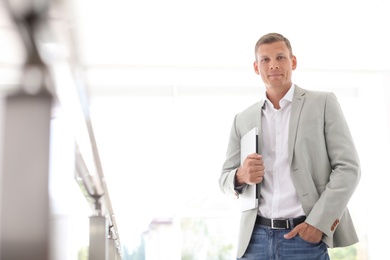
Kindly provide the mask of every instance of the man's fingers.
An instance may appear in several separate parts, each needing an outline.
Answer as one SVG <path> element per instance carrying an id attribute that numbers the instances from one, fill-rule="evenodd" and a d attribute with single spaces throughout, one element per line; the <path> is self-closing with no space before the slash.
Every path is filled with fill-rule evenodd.
<path id="1" fill-rule="evenodd" d="M 296 236 L 297 234 L 298 236 L 299 230 L 296 226 L 295 228 L 288 233 L 284 235 L 285 240 L 286 239 L 290 239 Z"/>
<path id="2" fill-rule="evenodd" d="M 251 176 L 249 179 L 248 185 L 249 184 L 254 184 L 261 183 L 263 181 L 264 177 L 262 176 Z"/>
<path id="3" fill-rule="evenodd" d="M 262 155 L 254 154 L 247 156 L 247 158 L 245 160 L 244 164 L 249 165 L 247 166 L 253 165 L 257 166 L 259 165 L 263 165 Z"/>
<path id="4" fill-rule="evenodd" d="M 265 168 L 263 162 L 262 157 L 263 156 L 256 153 L 251 153 L 253 154 L 248 155 L 245 160 L 244 163 L 240 169 L 240 175 L 242 176 L 241 180 L 248 184 L 254 184 L 259 183 L 263 181 L 264 171 Z"/>
<path id="5" fill-rule="evenodd" d="M 260 159 L 262 156 L 256 153 L 253 153 L 249 155 L 248 154 L 247 158 L 252 159 Z"/>

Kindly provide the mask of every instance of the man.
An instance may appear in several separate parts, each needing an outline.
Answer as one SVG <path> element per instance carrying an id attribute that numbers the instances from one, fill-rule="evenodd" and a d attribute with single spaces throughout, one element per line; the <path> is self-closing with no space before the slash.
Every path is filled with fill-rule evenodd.
<path id="1" fill-rule="evenodd" d="M 248 185 L 260 184 L 259 206 L 242 212 L 240 226 L 237 259 L 268 259 L 329 259 L 328 248 L 349 246 L 359 241 L 348 210 L 347 205 L 357 186 L 360 179 L 360 162 L 349 129 L 334 93 L 305 90 L 292 83 L 292 72 L 297 66 L 297 59 L 293 54 L 290 41 L 281 34 L 269 33 L 260 38 L 255 47 L 254 72 L 261 76 L 266 88 L 265 98 L 235 116 L 230 135 L 226 157 L 219 182 L 221 188 L 224 193 L 234 193 L 238 196 L 243 193 Z M 255 126 L 259 128 L 259 151 L 246 157 L 240 166 L 240 139 Z"/>

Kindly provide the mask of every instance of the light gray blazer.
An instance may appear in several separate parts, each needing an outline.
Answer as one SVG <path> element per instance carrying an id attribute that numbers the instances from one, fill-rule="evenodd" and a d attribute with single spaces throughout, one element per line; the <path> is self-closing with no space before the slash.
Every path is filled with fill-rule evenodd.
<path id="1" fill-rule="evenodd" d="M 289 157 L 292 179 L 307 217 L 306 222 L 324 232 L 323 241 L 331 248 L 349 246 L 359 241 L 348 210 L 347 205 L 357 186 L 360 179 L 360 164 L 358 155 L 347 124 L 337 99 L 334 93 L 305 90 L 295 85 L 294 96 L 292 102 L 288 141 Z M 220 187 L 224 193 L 236 193 L 234 185 L 235 173 L 240 164 L 240 138 L 255 126 L 259 128 L 259 154 L 261 154 L 261 111 L 265 100 L 261 100 L 235 116 L 230 135 L 226 157 L 219 181 Z M 239 258 L 243 256 L 249 243 L 259 209 L 254 209 L 242 212 L 239 232 L 237 256 Z"/>

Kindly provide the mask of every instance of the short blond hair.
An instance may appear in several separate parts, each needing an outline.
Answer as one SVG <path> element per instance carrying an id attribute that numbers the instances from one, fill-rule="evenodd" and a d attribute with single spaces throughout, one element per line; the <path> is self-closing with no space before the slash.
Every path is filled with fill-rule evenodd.
<path id="1" fill-rule="evenodd" d="M 285 42 L 286 45 L 290 52 L 290 56 L 293 56 L 293 53 L 290 41 L 285 37 L 281 34 L 277 33 L 270 33 L 263 35 L 257 42 L 255 46 L 255 56 L 257 60 L 257 51 L 260 45 L 264 44 L 268 44 L 281 41 Z"/>

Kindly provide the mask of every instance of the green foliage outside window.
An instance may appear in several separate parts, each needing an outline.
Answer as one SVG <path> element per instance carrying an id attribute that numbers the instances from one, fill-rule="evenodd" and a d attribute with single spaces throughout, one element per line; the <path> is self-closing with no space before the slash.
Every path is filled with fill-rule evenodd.
<path id="1" fill-rule="evenodd" d="M 218 233 L 210 232 L 210 227 L 206 219 L 202 218 L 185 218 L 181 220 L 182 242 L 182 260 L 222 260 L 231 259 L 233 249 L 233 245 L 229 242 L 225 241 L 220 237 Z"/>
<path id="2" fill-rule="evenodd" d="M 358 260 L 357 252 L 357 248 L 356 245 L 352 245 L 352 246 L 341 248 L 339 248 L 329 249 L 330 260 Z"/>

